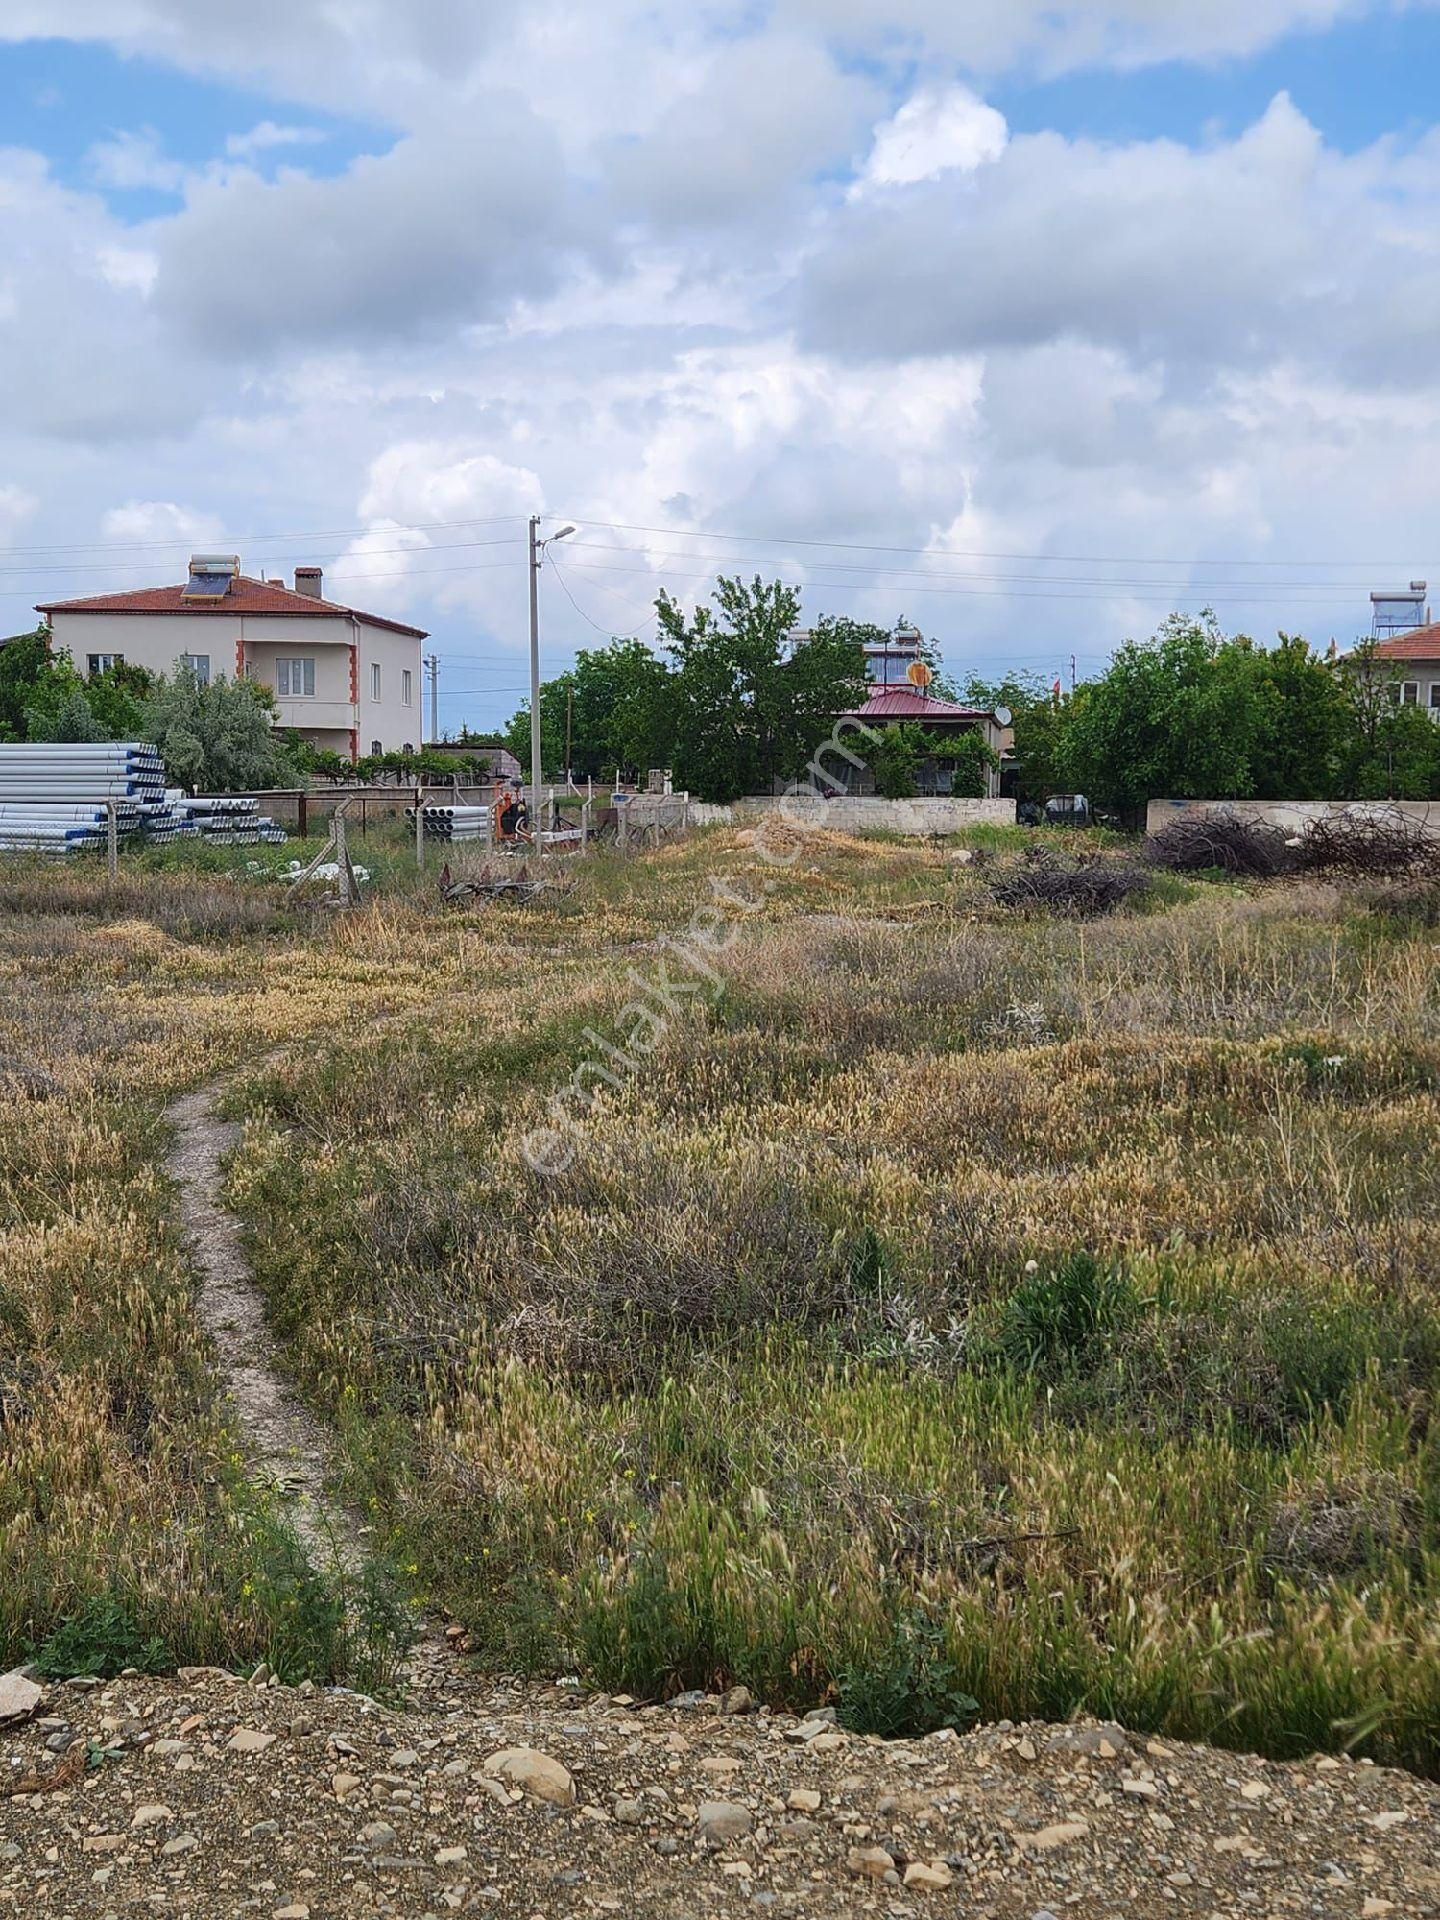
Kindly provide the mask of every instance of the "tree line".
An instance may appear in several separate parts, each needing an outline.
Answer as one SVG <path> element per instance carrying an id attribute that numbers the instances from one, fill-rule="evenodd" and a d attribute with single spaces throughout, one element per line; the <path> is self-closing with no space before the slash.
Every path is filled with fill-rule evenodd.
<path id="1" fill-rule="evenodd" d="M 1243 635 L 1225 636 L 1212 613 L 1172 616 L 1148 640 L 1127 642 L 1117 650 L 1105 672 L 1061 698 L 1042 681 L 1025 675 L 968 684 L 967 696 L 984 705 L 1005 704 L 1013 710 L 1020 797 L 1041 800 L 1056 792 L 1083 792 L 1095 804 L 1133 817 L 1153 798 L 1355 799 L 1440 797 L 1440 730 L 1426 707 L 1402 699 L 1403 672 L 1367 639 L 1341 661 L 1321 656 L 1300 636 L 1281 633 L 1269 648 Z"/>

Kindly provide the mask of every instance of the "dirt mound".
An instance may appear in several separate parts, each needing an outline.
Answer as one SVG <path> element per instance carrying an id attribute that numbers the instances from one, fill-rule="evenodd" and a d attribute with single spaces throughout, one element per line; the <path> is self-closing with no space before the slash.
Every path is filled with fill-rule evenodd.
<path id="1" fill-rule="evenodd" d="M 29 1724 L 0 1735 L 0 1912 L 284 1916 L 286 1920 L 480 1912 L 522 1920 L 615 1913 L 676 1917 L 717 1912 L 989 1916 L 1001 1920 L 1126 1913 L 1133 1920 L 1246 1913 L 1403 1920 L 1440 1913 L 1440 1868 L 1433 1853 L 1440 1789 L 1402 1774 L 1328 1757 L 1290 1766 L 1144 1738 L 1107 1725 L 996 1727 L 891 1744 L 849 1736 L 826 1719 L 723 1710 L 751 1705 L 744 1694 L 641 1707 L 623 1697 L 476 1679 L 437 1633 L 417 1650 L 404 1711 L 342 1691 L 254 1684 L 204 1668 L 167 1681 L 142 1678 L 50 1685 Z"/>

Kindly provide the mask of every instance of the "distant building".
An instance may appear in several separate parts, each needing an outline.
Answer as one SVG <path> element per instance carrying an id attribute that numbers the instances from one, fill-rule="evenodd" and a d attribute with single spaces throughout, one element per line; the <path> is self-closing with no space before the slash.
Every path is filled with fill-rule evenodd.
<path id="1" fill-rule="evenodd" d="M 68 650 L 79 672 L 88 678 L 121 661 L 165 674 L 184 662 L 204 681 L 219 673 L 256 680 L 273 690 L 284 726 L 319 748 L 332 749 L 353 760 L 370 753 L 412 749 L 422 740 L 421 652 L 424 630 L 323 598 L 320 567 L 296 567 L 293 589 L 279 579 L 259 580 L 241 574 L 238 556 L 193 556 L 186 583 L 42 604 L 37 609 L 49 622 L 54 646 Z"/>
<path id="2" fill-rule="evenodd" d="M 877 687 L 864 704 L 843 718 L 879 729 L 911 722 L 940 737 L 977 732 L 1001 761 L 1014 747 L 1009 713 L 962 705 L 929 695 L 923 688 L 908 685 Z M 948 795 L 952 776 L 942 756 L 923 762 L 915 775 L 920 795 Z M 872 783 L 868 770 L 848 770 L 853 778 L 850 790 L 858 793 L 869 791 Z M 995 766 L 987 773 L 987 797 L 1000 794 L 1001 769 Z M 843 735 L 854 751 L 853 735 Z"/>
<path id="3" fill-rule="evenodd" d="M 1374 658 L 1387 664 L 1398 675 L 1398 698 L 1401 703 L 1427 708 L 1433 720 L 1440 721 L 1440 624 L 1427 624 L 1375 641 Z"/>

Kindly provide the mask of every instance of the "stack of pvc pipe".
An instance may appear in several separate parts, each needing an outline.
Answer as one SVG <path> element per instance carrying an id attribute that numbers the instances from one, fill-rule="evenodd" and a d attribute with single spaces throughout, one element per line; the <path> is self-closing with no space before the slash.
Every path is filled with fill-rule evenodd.
<path id="1" fill-rule="evenodd" d="M 197 833 L 209 843 L 253 845 L 259 842 L 283 843 L 287 836 L 271 817 L 260 814 L 258 800 L 245 796 L 219 795 L 190 798 L 176 796 L 176 805 L 184 810 L 189 831 Z"/>
<path id="2" fill-rule="evenodd" d="M 0 850 L 68 851 L 77 847 L 103 845 L 107 834 L 107 805 L 115 803 L 118 832 L 126 836 L 141 830 L 150 811 L 164 806 L 164 770 L 156 748 L 142 743 L 103 742 L 95 743 L 33 743 L 0 745 Z"/>
<path id="3" fill-rule="evenodd" d="M 163 764 L 157 748 L 140 742 L 0 744 L 0 851 L 68 852 L 83 847 L 104 847 L 108 836 L 108 808 L 114 805 L 117 834 L 162 843 L 181 836 L 201 837 L 223 844 L 284 843 L 285 831 L 260 811 L 256 799 L 236 796 L 190 799 L 177 789 L 166 789 Z"/>
<path id="4" fill-rule="evenodd" d="M 427 838 L 447 841 L 467 839 L 489 839 L 492 831 L 492 811 L 490 807 L 478 805 L 423 805 L 422 810 L 423 832 Z M 414 808 L 406 809 L 406 818 L 414 823 Z"/>

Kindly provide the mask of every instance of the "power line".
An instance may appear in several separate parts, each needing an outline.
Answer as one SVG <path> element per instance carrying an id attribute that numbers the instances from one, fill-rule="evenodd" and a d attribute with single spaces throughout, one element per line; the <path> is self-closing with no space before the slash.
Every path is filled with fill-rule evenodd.
<path id="1" fill-rule="evenodd" d="M 1022 589 L 945 586 L 929 586 L 908 580 L 895 590 L 906 593 L 955 597 L 989 597 L 1005 599 L 1043 599 L 1107 605 L 1127 601 L 1175 607 L 1175 593 L 1152 594 L 1121 588 L 1111 593 L 1081 592 L 1040 592 L 1027 588 Z M 1331 606 L 1331 598 L 1307 601 L 1293 593 L 1273 597 L 1262 594 L 1213 595 L 1202 585 L 1183 591 L 1180 596 L 1205 605 Z M 881 575 L 870 581 L 827 580 L 820 583 L 828 592 L 877 592 L 887 590 L 887 580 Z M 615 572 L 634 574 L 651 571 L 644 567 L 607 567 L 597 561 L 571 561 L 572 570 Z M 710 579 L 713 569 L 706 569 L 677 577 L 691 581 Z M 782 558 L 773 563 L 780 566 L 787 564 Z M 1279 583 L 1260 583 L 1272 587 Z"/>
<path id="2" fill-rule="evenodd" d="M 602 625 L 591 617 L 577 602 L 562 572 L 552 556 L 550 564 L 552 572 L 570 604 L 577 614 L 598 632 L 612 638 L 639 639 L 641 634 L 658 616 L 653 611 L 637 630 L 623 635 L 616 635 L 612 627 Z M 602 586 L 600 591 L 607 591 Z"/>
<path id="3" fill-rule="evenodd" d="M 963 559 L 1025 561 L 1037 564 L 1069 564 L 1163 566 L 1212 569 L 1222 567 L 1305 570 L 1323 568 L 1404 570 L 1440 564 L 1408 558 L 1318 559 L 1214 557 L 1207 559 L 1142 555 L 1062 554 L 1029 551 L 954 548 L 828 540 L 796 535 L 771 535 L 608 521 L 600 517 L 578 514 L 571 516 L 594 529 L 663 535 L 684 540 L 705 539 L 743 545 L 781 545 L 829 551 Z M 347 528 L 215 535 L 212 545 L 240 547 L 257 543 L 296 544 L 363 537 L 378 531 L 429 533 L 522 522 L 526 515 L 519 510 L 505 514 L 407 523 L 391 520 L 381 530 L 372 525 Z M 179 532 L 168 537 L 135 541 L 97 541 L 46 545 L 16 545 L 5 550 L 10 554 L 48 557 L 68 553 L 174 552 L 187 538 Z"/>
<path id="4" fill-rule="evenodd" d="M 570 542 L 573 549 L 643 558 L 648 562 L 707 562 L 725 564 L 796 565 L 818 572 L 864 573 L 887 579 L 955 579 L 1001 585 L 1079 585 L 1143 591 L 1186 592 L 1230 586 L 1241 587 L 1251 584 L 1243 581 L 1141 580 L 1089 575 L 958 573 L 937 568 L 878 567 L 871 563 L 852 563 L 771 556 L 759 560 L 754 556 L 648 551 L 642 548 L 616 546 L 605 543 L 577 540 Z M 1296 583 L 1292 591 L 1354 592 L 1354 582 L 1309 581 Z M 1268 581 L 1254 583 L 1258 587 L 1280 587 L 1287 583 Z M 937 561 L 949 556 L 935 553 Z"/>
<path id="5" fill-rule="evenodd" d="M 1152 566 L 1223 566 L 1312 568 L 1319 566 L 1341 566 L 1353 568 L 1406 568 L 1427 563 L 1413 560 L 1339 560 L 1330 555 L 1323 560 L 1173 559 L 1134 555 L 1112 556 L 1089 554 L 1070 555 L 949 548 L 940 551 L 953 557 L 1100 564 L 1134 564 Z M 578 513 L 570 516 L 589 526 L 614 531 L 653 533 L 685 538 L 704 538 L 749 544 L 780 544 L 843 551 L 922 555 L 936 554 L 936 548 L 833 541 L 790 536 L 725 533 L 711 530 L 691 530 L 631 523 L 613 523 Z"/>

